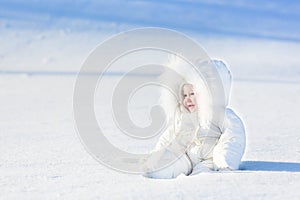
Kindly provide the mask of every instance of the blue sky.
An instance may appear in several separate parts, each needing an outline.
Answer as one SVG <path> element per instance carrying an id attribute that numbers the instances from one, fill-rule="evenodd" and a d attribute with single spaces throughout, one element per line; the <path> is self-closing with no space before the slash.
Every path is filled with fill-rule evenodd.
<path id="1" fill-rule="evenodd" d="M 15 27 L 19 27 L 31 29 L 43 29 L 60 27 L 73 29 L 82 31 L 97 28 L 97 24 L 113 24 L 117 26 L 125 25 L 129 25 L 133 27 L 152 26 L 169 28 L 181 31 L 190 31 L 205 34 L 211 34 L 259 38 L 300 42 L 300 5 L 299 1 L 275 1 L 267 0 L 243 1 L 239 0 L 229 1 L 206 0 L 202 1 L 187 0 L 161 1 L 156 0 L 148 1 L 141 0 L 137 1 L 119 1 L 73 0 L 62 1 L 56 0 L 51 1 L 39 0 L 2 0 L 0 3 L 0 18 L 2 26 L 9 28 Z"/>

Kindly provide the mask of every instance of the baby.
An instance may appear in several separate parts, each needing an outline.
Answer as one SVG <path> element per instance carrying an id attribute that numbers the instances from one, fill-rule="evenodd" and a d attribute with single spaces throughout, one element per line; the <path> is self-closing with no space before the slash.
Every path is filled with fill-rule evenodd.
<path id="1" fill-rule="evenodd" d="M 169 111 L 170 117 L 174 116 L 165 132 L 161 136 L 155 148 L 149 158 L 147 164 L 149 164 L 145 171 L 144 176 L 152 178 L 175 178 L 181 174 L 188 175 L 194 175 L 204 171 L 219 170 L 234 170 L 238 169 L 245 149 L 245 129 L 242 121 L 234 111 L 227 107 L 229 101 L 229 97 L 231 81 L 231 76 L 229 71 L 224 62 L 212 60 L 222 80 L 226 100 L 224 105 L 219 105 L 225 108 L 224 122 L 221 128 L 210 121 L 208 118 L 211 108 L 202 102 L 207 99 L 203 97 L 201 90 L 199 94 L 194 85 L 187 82 L 182 85 L 178 89 L 180 100 L 176 109 L 175 114 Z M 166 104 L 170 104 L 175 98 L 167 96 L 162 99 Z M 207 127 L 206 121 L 209 122 Z M 164 161 L 162 165 L 161 161 Z"/>
<path id="2" fill-rule="evenodd" d="M 181 90 L 182 98 L 182 104 L 189 114 L 181 113 L 181 126 L 178 131 L 178 138 L 182 138 L 181 134 L 182 134 L 186 131 L 183 129 L 189 129 L 194 128 L 195 132 L 190 132 L 191 135 L 186 142 L 185 147 L 186 147 L 185 152 L 189 158 L 193 167 L 192 174 L 194 174 L 200 170 L 210 171 L 214 169 L 213 162 L 213 150 L 217 143 L 221 135 L 221 131 L 218 127 L 211 124 L 209 125 L 209 129 L 205 127 L 201 127 L 198 115 L 199 103 L 199 93 L 194 89 L 194 85 L 187 83 L 182 86 Z M 192 116 L 195 119 L 188 119 Z M 193 123 L 190 122 L 193 120 Z M 194 116 L 191 115 L 194 114 Z"/>
<path id="3" fill-rule="evenodd" d="M 175 115 L 174 126 L 170 126 L 166 132 L 161 137 L 155 149 L 155 151 L 160 153 L 154 156 L 149 159 L 150 165 L 154 166 L 151 173 L 147 173 L 146 177 L 161 178 L 173 178 L 181 174 L 189 175 L 199 171 L 199 167 L 203 171 L 207 171 L 213 168 L 212 161 L 212 151 L 218 138 L 208 138 L 208 140 L 204 137 L 198 139 L 198 132 L 201 132 L 201 127 L 198 118 L 199 93 L 196 92 L 193 85 L 189 83 L 185 83 L 180 88 L 179 93 L 181 101 L 180 106 L 180 111 L 179 115 Z M 174 164 L 156 171 L 155 167 L 158 168 L 168 164 L 167 162 Z M 200 163 L 205 161 L 211 165 L 205 166 Z M 207 162 L 208 159 L 211 162 Z"/>

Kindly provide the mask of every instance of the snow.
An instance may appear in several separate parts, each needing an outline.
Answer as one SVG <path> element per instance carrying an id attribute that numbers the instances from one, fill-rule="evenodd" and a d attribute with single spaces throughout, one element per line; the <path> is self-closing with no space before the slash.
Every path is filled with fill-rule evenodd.
<path id="1" fill-rule="evenodd" d="M 300 194 L 298 189 L 300 184 L 300 137 L 297 131 L 300 127 L 297 116 L 300 107 L 295 106 L 300 100 L 300 84 L 266 82 L 238 81 L 234 82 L 231 104 L 243 118 L 247 128 L 247 149 L 244 158 L 243 171 L 217 173 L 205 173 L 192 177 L 183 177 L 173 180 L 152 180 L 139 176 L 120 173 L 103 166 L 94 160 L 84 149 L 75 131 L 72 110 L 72 99 L 75 76 L 53 75 L 46 76 L 8 75 L 1 75 L 0 85 L 2 89 L 0 98 L 4 106 L 1 107 L 1 122 L 0 145 L 1 155 L 0 159 L 1 199 L 54 199 L 58 198 L 69 199 L 139 199 L 166 198 L 177 199 L 188 198 L 227 199 L 252 199 L 256 198 L 273 199 L 297 199 Z"/>
<path id="2" fill-rule="evenodd" d="M 240 171 L 203 173 L 195 176 L 186 177 L 182 176 L 173 180 L 158 180 L 148 179 L 141 176 L 117 172 L 100 164 L 85 150 L 77 134 L 73 114 L 73 94 L 76 75 L 83 61 L 94 47 L 113 34 L 134 27 L 146 25 L 160 25 L 155 20 L 145 19 L 140 25 L 135 19 L 125 18 L 119 22 L 106 13 L 103 21 L 97 21 L 99 17 L 85 17 L 93 5 L 105 5 L 94 1 L 78 1 L 70 10 L 69 16 L 60 17 L 64 10 L 53 14 L 53 10 L 60 1 L 44 5 L 44 13 L 40 15 L 38 6 L 40 1 L 29 1 L 32 7 L 13 6 L 19 5 L 20 1 L 2 1 L 0 35 L 0 100 L 2 104 L 0 111 L 0 199 L 186 199 L 299 199 L 300 195 L 300 130 L 299 115 L 300 89 L 299 26 L 295 23 L 299 18 L 299 4 L 291 3 L 284 6 L 278 2 L 269 3 L 264 7 L 247 4 L 243 1 L 227 4 L 225 11 L 239 8 L 247 11 L 245 15 L 250 16 L 254 8 L 261 17 L 266 16 L 264 24 L 269 24 L 269 32 L 257 23 L 253 31 L 244 25 L 243 33 L 239 33 L 230 19 L 225 20 L 230 30 L 207 28 L 202 35 L 200 29 L 194 29 L 190 23 L 183 27 L 174 19 L 159 22 L 165 25 L 171 22 L 173 27 L 184 30 L 204 47 L 210 56 L 224 59 L 230 66 L 234 79 L 230 105 L 242 118 L 246 126 L 247 136 L 247 145 Z M 142 8 L 151 13 L 159 4 L 163 9 L 170 9 L 170 4 L 156 2 L 147 7 L 143 7 L 141 2 L 126 4 L 125 11 L 119 14 L 120 19 L 127 15 L 131 8 Z M 210 13 L 223 7 L 222 1 L 203 2 Z M 130 150 L 130 143 L 120 144 L 120 136 L 115 134 L 114 142 L 122 148 Z M 72 12 L 76 12 L 81 5 L 88 5 L 87 10 L 72 19 Z M 114 82 L 116 77 L 107 76 L 105 81 Z M 107 7 L 112 8 L 118 1 L 112 1 Z M 187 19 L 196 20 L 195 15 L 191 14 Z M 43 26 L 44 20 L 50 23 L 50 27 Z M 180 8 L 180 1 L 176 1 L 175 8 Z M 116 129 L 108 124 L 107 131 Z M 275 26 L 276 21 L 285 29 Z M 223 22 L 216 20 L 212 25 Z M 195 5 L 196 1 L 187 1 Z M 147 147 L 140 147 L 143 152 Z M 280 16 L 285 16 L 280 22 Z M 284 9 L 291 9 L 289 13 Z"/>

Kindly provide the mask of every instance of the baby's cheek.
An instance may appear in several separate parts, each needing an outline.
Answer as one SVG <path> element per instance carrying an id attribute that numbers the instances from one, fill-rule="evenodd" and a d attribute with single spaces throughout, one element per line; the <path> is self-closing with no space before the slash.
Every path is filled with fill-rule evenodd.
<path id="1" fill-rule="evenodd" d="M 187 107 L 186 100 L 185 102 L 184 100 L 183 105 L 186 109 Z"/>
<path id="2" fill-rule="evenodd" d="M 196 96 L 193 100 L 194 103 L 197 104 L 197 99 Z"/>

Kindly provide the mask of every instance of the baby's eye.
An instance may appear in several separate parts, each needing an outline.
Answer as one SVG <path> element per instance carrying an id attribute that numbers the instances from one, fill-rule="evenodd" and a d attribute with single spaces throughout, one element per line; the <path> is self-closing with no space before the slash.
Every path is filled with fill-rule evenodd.
<path id="1" fill-rule="evenodd" d="M 194 92 L 192 92 L 191 95 L 194 95 Z"/>
<path id="2" fill-rule="evenodd" d="M 184 97 L 187 97 L 187 94 L 184 94 Z"/>

